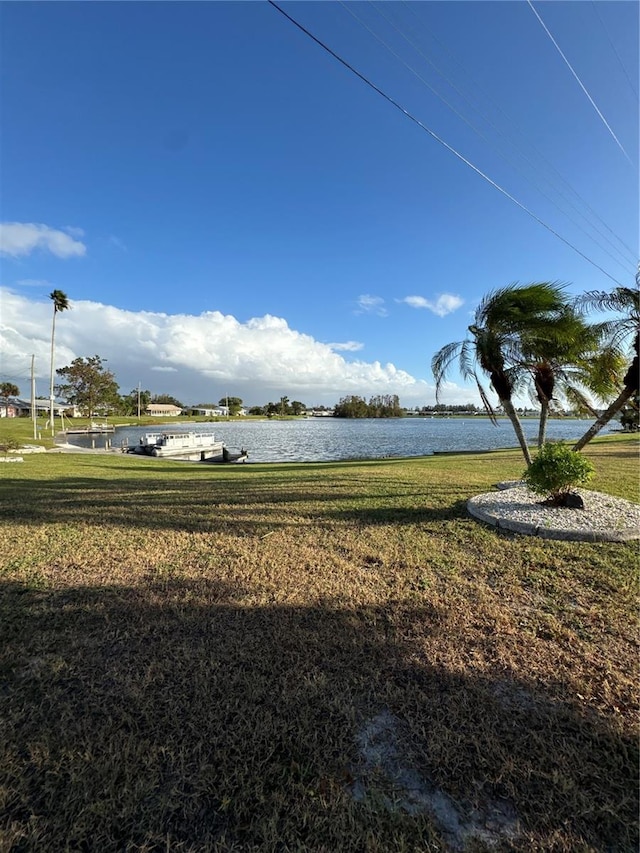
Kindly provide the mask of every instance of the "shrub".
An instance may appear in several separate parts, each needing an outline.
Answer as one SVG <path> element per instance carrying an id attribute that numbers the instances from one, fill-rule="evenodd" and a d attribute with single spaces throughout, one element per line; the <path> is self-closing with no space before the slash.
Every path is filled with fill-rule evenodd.
<path id="1" fill-rule="evenodd" d="M 581 454 L 572 450 L 563 443 L 545 443 L 523 476 L 523 480 L 530 489 L 537 494 L 546 495 L 550 503 L 557 505 L 562 504 L 572 489 L 590 480 L 594 472 L 594 468 L 590 461 Z"/>
<path id="2" fill-rule="evenodd" d="M 0 452 L 2 452 L 6 455 L 10 452 L 16 450 L 21 446 L 19 442 L 12 438 L 4 438 L 0 443 Z"/>

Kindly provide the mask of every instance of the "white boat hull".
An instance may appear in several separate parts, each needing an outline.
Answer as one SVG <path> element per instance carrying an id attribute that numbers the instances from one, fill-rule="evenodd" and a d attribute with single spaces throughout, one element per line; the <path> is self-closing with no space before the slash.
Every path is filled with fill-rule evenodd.
<path id="1" fill-rule="evenodd" d="M 224 444 L 220 441 L 209 445 L 195 448 L 193 447 L 173 448 L 154 447 L 149 454 L 155 457 L 164 458 L 177 458 L 195 461 L 214 460 L 218 459 L 223 462 Z"/>
<path id="2" fill-rule="evenodd" d="M 129 452 L 160 458 L 168 458 L 185 461 L 227 462 L 234 461 L 244 461 L 247 456 L 245 450 L 238 454 L 233 454 L 229 452 L 222 441 L 215 441 L 212 434 L 199 434 L 184 432 L 165 433 L 158 434 L 147 434 L 140 439 L 139 445 L 125 449 Z"/>

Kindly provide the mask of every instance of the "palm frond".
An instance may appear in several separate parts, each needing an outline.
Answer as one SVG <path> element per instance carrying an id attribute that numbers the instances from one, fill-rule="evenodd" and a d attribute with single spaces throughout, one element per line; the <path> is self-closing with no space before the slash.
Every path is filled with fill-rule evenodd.
<path id="1" fill-rule="evenodd" d="M 503 339 L 501 349 L 502 349 L 503 359 L 506 364 L 513 366 L 523 364 L 526 360 L 525 356 L 519 336 L 510 336 Z"/>
<path id="2" fill-rule="evenodd" d="M 530 374 L 519 365 L 511 367 L 504 371 L 508 383 L 511 389 L 512 396 L 516 396 L 527 387 L 530 382 Z"/>
<path id="3" fill-rule="evenodd" d="M 619 322 L 616 329 L 614 330 L 609 339 L 609 343 L 614 347 L 621 348 L 626 340 L 635 335 L 637 335 L 640 328 L 640 324 L 631 318 Z"/>
<path id="4" fill-rule="evenodd" d="M 63 291 L 56 289 L 49 294 L 49 298 L 53 301 L 54 307 L 54 313 L 61 312 L 70 308 L 68 297 Z"/>
<path id="5" fill-rule="evenodd" d="M 464 347 L 465 341 L 461 342 L 454 342 L 444 345 L 433 357 L 431 363 L 431 369 L 435 379 L 436 395 L 438 401 L 442 386 L 446 379 L 452 364 L 459 356 Z"/>
<path id="6" fill-rule="evenodd" d="M 527 391 L 528 397 L 533 406 L 538 407 L 540 406 L 540 401 L 537 395 L 535 385 L 533 382 L 528 385 Z"/>
<path id="7" fill-rule="evenodd" d="M 578 386 L 572 385 L 568 385 L 563 388 L 563 393 L 567 401 L 571 404 L 572 408 L 580 410 L 586 410 L 593 418 L 597 418 L 599 414 L 593 406 L 592 402 L 582 391 Z"/>
<path id="8" fill-rule="evenodd" d="M 581 384 L 592 393 L 603 399 L 611 398 L 617 394 L 621 386 L 627 365 L 627 360 L 621 351 L 614 347 L 605 347 L 593 357 L 576 365 L 577 370 L 575 374 Z"/>
<path id="9" fill-rule="evenodd" d="M 476 357 L 473 344 L 470 340 L 466 339 L 462 343 L 459 355 L 460 372 L 465 380 L 474 379 L 476 375 L 475 371 Z"/>
<path id="10" fill-rule="evenodd" d="M 609 311 L 627 314 L 631 317 L 635 317 L 636 322 L 640 321 L 640 288 L 618 287 L 609 292 L 605 291 L 589 291 L 577 297 L 574 301 L 574 305 L 580 310 L 588 310 Z"/>
<path id="11" fill-rule="evenodd" d="M 529 329 L 538 325 L 542 328 L 550 316 L 561 312 L 567 305 L 566 284 L 555 282 L 537 282 L 523 285 L 515 283 L 492 293 L 483 306 L 483 319 L 486 325 L 495 329 L 514 330 Z"/>
<path id="12" fill-rule="evenodd" d="M 491 422 L 494 426 L 498 425 L 496 414 L 489 400 L 486 391 L 476 375 L 476 383 L 482 403 L 489 417 Z"/>

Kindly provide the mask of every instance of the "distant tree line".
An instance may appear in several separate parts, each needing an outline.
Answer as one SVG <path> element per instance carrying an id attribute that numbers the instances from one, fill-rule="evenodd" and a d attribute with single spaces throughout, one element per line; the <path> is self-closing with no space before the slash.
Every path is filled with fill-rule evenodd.
<path id="1" fill-rule="evenodd" d="M 341 398 L 334 408 L 334 416 L 341 418 L 390 418 L 403 417 L 405 412 L 400 406 L 398 395 L 382 395 L 372 396 L 368 402 L 360 396 L 351 395 Z"/>
<path id="2" fill-rule="evenodd" d="M 263 406 L 254 406 L 248 409 L 248 414 L 252 415 L 272 417 L 277 416 L 299 416 L 306 412 L 307 408 L 305 404 L 300 401 L 289 401 L 288 396 L 282 396 L 278 402 L 269 402 Z"/>
<path id="3" fill-rule="evenodd" d="M 447 404 L 438 403 L 434 405 L 424 405 L 419 411 L 423 414 L 430 414 L 451 413 L 455 414 L 484 411 L 471 402 L 463 405 Z"/>
<path id="4" fill-rule="evenodd" d="M 238 414 L 243 407 L 243 402 L 241 398 L 234 396 L 227 396 L 220 398 L 217 403 L 209 402 L 200 402 L 194 405 L 187 407 L 192 410 L 192 413 L 199 409 L 209 410 L 222 409 L 226 409 L 229 415 L 234 416 Z"/>

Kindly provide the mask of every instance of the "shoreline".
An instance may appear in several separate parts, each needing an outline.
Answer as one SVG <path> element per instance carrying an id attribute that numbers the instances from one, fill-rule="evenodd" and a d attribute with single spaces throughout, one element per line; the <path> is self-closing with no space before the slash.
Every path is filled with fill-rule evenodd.
<path id="1" fill-rule="evenodd" d="M 482 449 L 435 450 L 430 453 L 412 456 L 374 456 L 302 461 L 298 460 L 285 460 L 253 461 L 249 459 L 247 464 L 258 465 L 324 465 L 342 463 L 346 464 L 380 462 L 420 460 L 436 457 L 446 457 L 484 455 L 507 453 L 512 451 L 520 452 L 519 445 Z M 120 447 L 98 448 L 91 448 L 81 447 L 62 440 L 65 436 L 60 432 L 54 438 L 55 446 L 45 451 L 49 453 L 109 455 L 116 454 L 135 456 L 135 454 L 126 454 Z M 625 436 L 638 438 L 638 434 L 618 430 L 602 435 L 596 436 L 590 444 L 596 444 L 609 441 L 616 436 Z M 537 448 L 532 443 L 529 447 L 534 452 Z M 192 464 L 201 464 L 198 460 Z"/>

